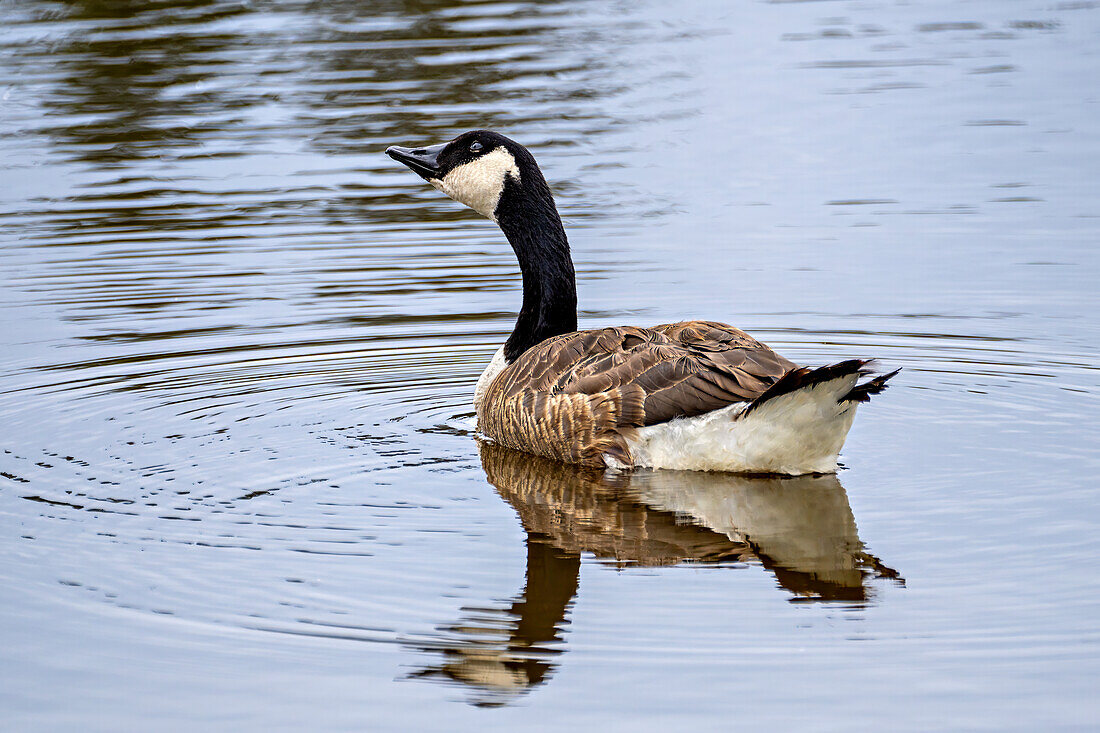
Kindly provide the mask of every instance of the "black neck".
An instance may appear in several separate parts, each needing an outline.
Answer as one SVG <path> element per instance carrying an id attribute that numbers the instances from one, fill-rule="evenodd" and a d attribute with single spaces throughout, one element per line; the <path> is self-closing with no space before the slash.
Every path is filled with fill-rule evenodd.
<path id="1" fill-rule="evenodd" d="M 511 363 L 529 348 L 548 338 L 577 330 L 575 275 L 566 235 L 549 189 L 536 167 L 531 171 L 524 171 L 519 184 L 509 177 L 496 211 L 497 220 L 516 254 L 522 274 L 523 302 L 514 330 L 505 344 L 504 355 L 507 362 Z"/>

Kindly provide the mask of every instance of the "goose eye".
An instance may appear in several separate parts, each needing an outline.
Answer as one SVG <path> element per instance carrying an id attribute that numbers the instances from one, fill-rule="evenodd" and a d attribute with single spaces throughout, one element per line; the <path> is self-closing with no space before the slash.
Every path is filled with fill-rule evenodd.
<path id="1" fill-rule="evenodd" d="M 469 147 L 469 151 L 475 153 L 479 152 L 482 148 L 482 144 L 478 142 L 473 142 Z"/>

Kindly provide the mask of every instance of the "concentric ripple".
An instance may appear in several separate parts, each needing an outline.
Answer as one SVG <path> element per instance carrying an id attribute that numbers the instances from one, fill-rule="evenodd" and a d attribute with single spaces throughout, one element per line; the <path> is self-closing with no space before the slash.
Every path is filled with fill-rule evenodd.
<path id="1" fill-rule="evenodd" d="M 1098 330 L 1095 47 L 1100 12 L 1095 3 L 956 4 L 507 2 L 37 2 L 0 8 L 0 262 L 4 352 L 0 371 L 0 709 L 13 729 L 346 730 L 712 728 L 856 727 L 871 719 L 898 729 L 1083 727 L 1096 719 L 1096 521 Z M 470 396 L 478 374 L 510 331 L 520 296 L 516 258 L 494 225 L 455 205 L 381 154 L 387 145 L 441 142 L 468 128 L 496 128 L 532 147 L 554 189 L 577 267 L 582 328 L 706 318 L 734 323 L 801 364 L 870 356 L 901 375 L 858 416 L 836 476 L 764 480 L 702 474 L 595 474 L 539 461 L 476 441 Z"/>

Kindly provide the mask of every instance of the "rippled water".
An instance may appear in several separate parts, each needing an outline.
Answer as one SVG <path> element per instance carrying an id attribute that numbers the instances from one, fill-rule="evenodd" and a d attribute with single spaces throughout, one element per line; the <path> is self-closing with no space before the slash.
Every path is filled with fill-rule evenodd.
<path id="1" fill-rule="evenodd" d="M 4 356 L 0 366 L 0 711 L 13 730 L 42 729 L 639 729 L 771 727 L 1006 730 L 1096 725 L 1100 603 L 1096 511 L 1100 196 L 1100 4 L 1089 2 L 515 2 L 27 2 L 0 6 L 0 221 Z M 705 317 L 736 323 L 797 361 L 816 364 L 865 355 L 904 369 L 892 388 L 859 414 L 837 476 L 770 481 L 676 472 L 603 477 L 478 445 L 472 434 L 471 385 L 509 330 L 519 300 L 517 265 L 498 231 L 383 157 L 386 145 L 437 142 L 473 127 L 497 128 L 533 148 L 555 190 L 574 247 L 584 327 Z"/>

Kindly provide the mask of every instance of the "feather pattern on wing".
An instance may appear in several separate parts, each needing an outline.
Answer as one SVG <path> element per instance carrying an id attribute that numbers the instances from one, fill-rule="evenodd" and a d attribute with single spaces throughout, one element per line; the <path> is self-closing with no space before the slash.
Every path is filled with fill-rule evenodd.
<path id="1" fill-rule="evenodd" d="M 603 466 L 605 453 L 624 465 L 631 465 L 627 439 L 633 429 L 711 412 L 731 404 L 754 401 L 796 365 L 738 329 L 721 323 L 691 321 L 646 328 L 624 326 L 569 333 L 549 338 L 526 351 L 494 379 L 478 409 L 479 430 L 502 445 L 573 463 Z"/>

